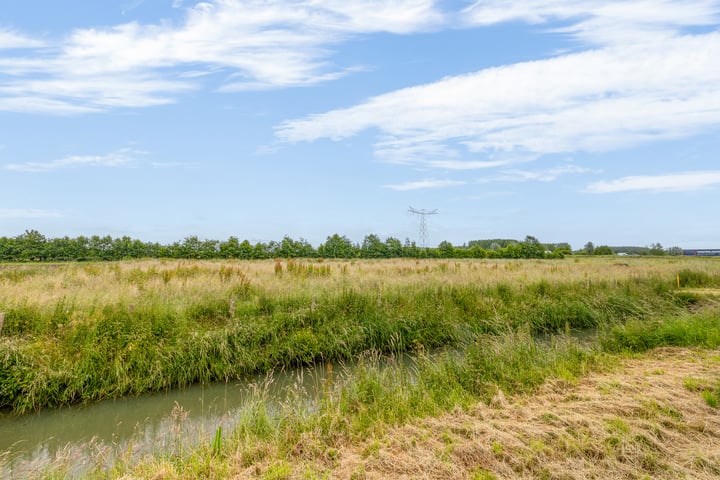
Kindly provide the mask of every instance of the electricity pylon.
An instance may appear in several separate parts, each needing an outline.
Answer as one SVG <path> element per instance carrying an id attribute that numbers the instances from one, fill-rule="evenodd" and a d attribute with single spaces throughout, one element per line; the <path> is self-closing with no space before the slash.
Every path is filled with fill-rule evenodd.
<path id="1" fill-rule="evenodd" d="M 433 210 L 418 210 L 410 206 L 409 211 L 411 214 L 418 215 L 420 219 L 420 226 L 419 230 L 420 238 L 420 247 L 426 250 L 428 239 L 428 233 L 426 217 L 430 215 L 434 215 L 438 213 L 437 209 Z"/>

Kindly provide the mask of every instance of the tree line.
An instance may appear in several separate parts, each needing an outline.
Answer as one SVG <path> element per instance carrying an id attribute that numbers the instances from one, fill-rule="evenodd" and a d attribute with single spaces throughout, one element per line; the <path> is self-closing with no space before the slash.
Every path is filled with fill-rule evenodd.
<path id="1" fill-rule="evenodd" d="M 287 236 L 278 241 L 252 243 L 233 236 L 224 241 L 204 239 L 192 236 L 171 244 L 162 244 L 155 242 L 145 242 L 125 236 L 117 238 L 105 236 L 47 238 L 37 230 L 29 230 L 15 237 L 0 237 L 0 261 L 9 262 L 54 261 L 111 261 L 146 258 L 197 259 L 257 259 L 280 258 L 336 258 L 340 259 L 369 258 L 559 258 L 572 253 L 569 244 L 542 244 L 536 237 L 528 236 L 522 241 L 508 239 L 476 240 L 458 247 L 445 240 L 436 247 L 422 248 L 407 239 L 403 242 L 393 236 L 382 239 L 376 234 L 367 235 L 361 243 L 354 243 L 348 237 L 335 234 L 327 237 L 326 241 L 316 248 L 304 239 L 295 240 Z"/>
<path id="2" fill-rule="evenodd" d="M 576 254 L 593 255 L 612 255 L 617 254 L 621 255 L 644 256 L 661 256 L 665 255 L 676 256 L 683 255 L 683 249 L 677 246 L 665 248 L 658 242 L 646 247 L 634 246 L 616 246 L 612 247 L 605 245 L 596 246 L 591 242 L 587 242 L 582 250 L 575 251 Z"/>

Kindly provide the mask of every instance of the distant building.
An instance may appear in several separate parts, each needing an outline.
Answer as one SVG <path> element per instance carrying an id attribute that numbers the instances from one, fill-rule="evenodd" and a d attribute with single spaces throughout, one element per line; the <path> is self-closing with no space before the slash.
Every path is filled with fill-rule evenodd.
<path id="1" fill-rule="evenodd" d="M 683 250 L 683 256 L 716 256 L 720 257 L 720 249 L 698 249 L 696 250 Z"/>

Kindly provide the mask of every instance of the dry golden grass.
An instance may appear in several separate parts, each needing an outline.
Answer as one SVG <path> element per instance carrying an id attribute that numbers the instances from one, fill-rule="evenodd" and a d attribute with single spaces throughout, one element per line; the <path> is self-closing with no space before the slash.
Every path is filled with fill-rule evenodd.
<path id="1" fill-rule="evenodd" d="M 593 479 L 677 478 L 720 479 L 720 411 L 709 407 L 698 392 L 686 386 L 689 380 L 694 384 L 719 381 L 720 377 L 720 352 L 666 348 L 657 350 L 641 359 L 626 360 L 616 371 L 591 375 L 572 385 L 559 381 L 548 383 L 535 395 L 506 398 L 500 393 L 490 405 L 480 404 L 470 412 L 457 412 L 392 429 L 381 437 L 343 446 L 319 459 L 292 458 L 281 461 L 282 478 L 431 479 L 510 479 L 514 478 Z M 237 470 L 235 478 L 267 478 L 279 467 L 277 461 L 255 464 L 250 468 Z"/>
<path id="2" fill-rule="evenodd" d="M 251 285 L 272 296 L 296 294 L 319 295 L 348 288 L 383 291 L 390 288 L 441 285 L 485 285 L 503 282 L 519 285 L 545 280 L 549 282 L 585 281 L 589 283 L 601 281 L 618 281 L 655 275 L 672 280 L 682 268 L 715 273 L 720 271 L 718 259 L 677 257 L 657 258 L 612 258 L 572 257 L 564 260 L 419 260 L 410 259 L 323 261 L 316 260 L 295 262 L 329 267 L 329 275 L 303 277 L 287 273 L 288 261 L 281 261 L 282 274 L 276 274 L 276 261 L 232 261 L 151 260 L 79 264 L 4 265 L 0 267 L 0 304 L 21 302 L 40 307 L 52 308 L 61 298 L 79 307 L 105 304 L 142 302 L 146 298 L 163 299 L 166 304 L 187 304 L 214 292 L 223 291 L 244 275 Z"/>
<path id="3" fill-rule="evenodd" d="M 698 295 L 716 297 L 720 297 L 720 289 L 714 288 L 688 288 L 684 290 L 688 293 Z"/>

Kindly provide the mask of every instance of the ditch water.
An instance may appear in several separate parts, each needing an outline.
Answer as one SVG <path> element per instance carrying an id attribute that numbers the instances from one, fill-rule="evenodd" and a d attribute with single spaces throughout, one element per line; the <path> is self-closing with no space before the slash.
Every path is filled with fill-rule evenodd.
<path id="1" fill-rule="evenodd" d="M 269 414 L 276 414 L 289 399 L 312 411 L 328 384 L 340 383 L 358 368 L 357 364 L 336 365 L 320 364 L 313 366 L 223 383 L 195 385 L 181 389 L 102 401 L 90 405 L 47 409 L 21 416 L 0 414 L 0 479 L 37 478 L 49 466 L 59 463 L 70 469 L 64 476 L 77 479 L 90 469 L 111 465 L 118 454 L 138 459 L 147 453 L 162 452 L 178 453 L 201 442 L 209 445 L 219 426 L 226 435 L 245 415 L 252 414 L 251 405 L 261 401 Z M 397 357 L 379 358 L 380 367 L 400 367 L 412 377 L 418 357 L 406 354 Z M 570 335 L 581 343 L 594 344 L 597 330 L 572 331 Z M 535 337 L 538 342 L 550 342 L 552 335 Z M 461 352 L 444 350 L 453 355 Z M 431 353 L 431 358 L 444 352 Z"/>
<path id="2" fill-rule="evenodd" d="M 311 411 L 329 382 L 341 382 L 357 367 L 353 365 L 338 366 L 320 365 L 259 376 L 243 381 L 192 386 L 181 389 L 102 401 L 86 406 L 75 406 L 44 410 L 22 416 L 0 415 L 0 478 L 22 478 L 35 477 L 52 464 L 62 464 L 70 467 L 68 477 L 80 477 L 91 468 L 110 464 L 118 453 L 136 458 L 151 452 L 178 452 L 199 442 L 209 443 L 220 426 L 223 432 L 230 432 L 253 402 L 262 401 L 266 410 L 272 414 L 279 411 L 282 403 L 293 397 Z M 379 364 L 411 367 L 416 364 L 413 356 L 406 355 L 396 358 L 381 359 Z"/>

